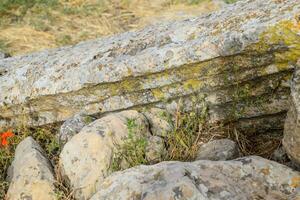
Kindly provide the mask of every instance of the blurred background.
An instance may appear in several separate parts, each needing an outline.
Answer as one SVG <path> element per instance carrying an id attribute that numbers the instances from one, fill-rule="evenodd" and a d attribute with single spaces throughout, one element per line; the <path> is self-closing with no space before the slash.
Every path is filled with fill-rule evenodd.
<path id="1" fill-rule="evenodd" d="M 47 48 L 51 48 L 78 43 L 78 42 L 103 36 L 141 28 L 150 24 L 177 19 L 184 19 L 190 17 L 196 16 L 219 9 L 227 4 L 234 2 L 236 0 L 0 0 L 0 51 L 15 55 L 23 54 Z"/>

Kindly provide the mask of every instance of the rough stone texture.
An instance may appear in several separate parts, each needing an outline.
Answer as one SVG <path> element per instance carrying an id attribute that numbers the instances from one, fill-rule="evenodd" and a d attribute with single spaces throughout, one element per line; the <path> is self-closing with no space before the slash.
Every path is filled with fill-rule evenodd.
<path id="1" fill-rule="evenodd" d="M 222 8 L 228 5 L 227 4 L 224 0 L 212 0 L 213 3 L 219 7 Z"/>
<path id="2" fill-rule="evenodd" d="M 289 159 L 287 154 L 284 148 L 282 146 L 278 148 L 273 152 L 272 156 L 271 154 L 271 159 L 275 161 L 280 163 L 284 163 L 289 162 Z"/>
<path id="3" fill-rule="evenodd" d="M 4 53 L 0 51 L 0 59 L 4 59 L 5 58 L 5 54 Z"/>
<path id="4" fill-rule="evenodd" d="M 142 113 L 147 117 L 147 118 L 149 122 L 151 132 L 153 135 L 165 137 L 168 132 L 172 131 L 173 127 L 172 124 L 172 118 L 171 116 L 166 110 L 157 108 L 150 108 L 150 109 Z"/>
<path id="5" fill-rule="evenodd" d="M 287 153 L 291 159 L 292 160 L 300 166 L 300 125 L 299 121 L 300 117 L 300 61 L 299 59 L 298 64 L 298 65 L 294 73 L 291 85 L 291 106 L 286 119 L 284 128 L 284 132 L 283 145 Z"/>
<path id="6" fill-rule="evenodd" d="M 0 124 L 27 123 L 31 125 L 39 125 L 59 121 L 63 121 L 78 113 L 97 115 L 113 111 L 154 105 L 166 107 L 182 98 L 187 108 L 193 101 L 193 96 L 200 93 L 205 97 L 205 101 L 209 107 L 211 121 L 227 119 L 234 120 L 253 120 L 266 118 L 260 129 L 266 125 L 273 123 L 280 123 L 280 116 L 268 121 L 270 116 L 277 115 L 286 111 L 288 107 L 289 88 L 287 82 L 290 76 L 294 63 L 299 57 L 299 19 L 300 7 L 299 0 L 245 0 L 229 6 L 217 12 L 188 20 L 180 21 L 148 27 L 140 31 L 123 33 L 118 35 L 81 43 L 71 46 L 0 60 Z"/>
<path id="7" fill-rule="evenodd" d="M 175 162 L 164 162 L 150 166 L 141 166 L 115 173 L 105 179 L 101 185 L 99 190 L 90 200 L 129 200 L 133 199 L 154 200 L 196 199 L 203 200 L 238 200 L 261 199 L 272 200 L 295 199 L 299 198 L 300 174 L 281 164 L 258 157 L 246 157 L 231 161 L 214 161 L 202 160 L 189 163 Z"/>
<path id="8" fill-rule="evenodd" d="M 51 165 L 49 160 L 45 156 L 43 150 L 36 142 L 33 138 L 27 137 L 18 145 L 16 150 L 14 159 L 8 171 L 8 175 L 7 179 L 10 183 L 9 189 L 7 195 L 7 200 L 56 200 L 57 198 L 55 194 L 54 187 L 55 178 L 54 177 L 52 165 Z"/>
<path id="9" fill-rule="evenodd" d="M 73 117 L 68 119 L 64 122 L 60 128 L 58 135 L 59 141 L 61 145 L 63 145 L 68 141 L 75 135 L 80 132 L 81 129 L 88 124 L 95 120 L 94 118 L 83 114 L 77 114 Z"/>
<path id="10" fill-rule="evenodd" d="M 121 144 L 123 138 L 128 137 L 127 119 L 135 119 L 135 121 L 138 126 L 139 132 L 149 136 L 148 126 L 147 121 L 143 115 L 135 111 L 130 110 L 114 114 L 110 114 L 102 118 L 97 120 L 86 126 L 65 145 L 60 155 L 60 159 L 59 164 L 61 169 L 61 173 L 63 177 L 70 185 L 75 192 L 76 199 L 85 200 L 87 199 L 96 192 L 98 187 L 102 182 L 103 178 L 107 176 L 110 172 L 110 166 L 112 159 L 114 149 L 115 151 L 116 144 Z"/>
<path id="11" fill-rule="evenodd" d="M 0 59 L 2 59 L 10 57 L 11 56 L 7 53 L 4 53 L 0 51 Z"/>
<path id="12" fill-rule="evenodd" d="M 227 139 L 220 139 L 218 140 L 214 140 L 202 145 L 199 149 L 198 152 L 196 160 L 212 160 L 216 161 L 221 160 L 231 160 L 239 157 L 239 151 L 238 146 L 234 141 Z"/>
<path id="13" fill-rule="evenodd" d="M 158 136 L 150 136 L 147 141 L 146 151 L 145 153 L 146 158 L 149 162 L 150 164 L 154 164 L 162 161 L 167 152 L 166 151 L 165 145 L 164 143 L 164 139 Z"/>

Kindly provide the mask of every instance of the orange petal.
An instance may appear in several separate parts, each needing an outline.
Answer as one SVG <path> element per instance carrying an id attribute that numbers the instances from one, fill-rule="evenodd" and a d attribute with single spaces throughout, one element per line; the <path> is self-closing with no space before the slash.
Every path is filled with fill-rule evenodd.
<path id="1" fill-rule="evenodd" d="M 7 146 L 8 145 L 8 141 L 5 139 L 4 138 L 1 142 L 2 146 Z"/>

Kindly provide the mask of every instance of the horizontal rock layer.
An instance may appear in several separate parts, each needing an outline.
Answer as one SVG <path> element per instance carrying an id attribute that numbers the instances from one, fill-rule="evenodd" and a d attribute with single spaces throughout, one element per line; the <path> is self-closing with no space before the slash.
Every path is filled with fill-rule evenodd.
<path id="1" fill-rule="evenodd" d="M 281 123 L 278 128 L 282 128 L 282 119 L 288 107 L 289 90 L 288 81 L 294 67 L 294 63 L 300 56 L 300 21 L 299 17 L 300 7 L 298 0 L 281 1 L 269 0 L 247 0 L 231 5 L 220 11 L 192 19 L 149 27 L 142 30 L 86 42 L 72 46 L 40 52 L 28 55 L 4 59 L 0 60 L 0 127 L 9 126 L 21 123 L 32 126 L 63 121 L 79 112 L 95 116 L 114 111 L 147 106 L 154 106 L 172 108 L 178 104 L 179 99 L 188 109 L 200 99 L 209 109 L 211 121 L 226 120 L 238 120 L 241 127 L 251 121 L 268 126 L 264 121 Z"/>

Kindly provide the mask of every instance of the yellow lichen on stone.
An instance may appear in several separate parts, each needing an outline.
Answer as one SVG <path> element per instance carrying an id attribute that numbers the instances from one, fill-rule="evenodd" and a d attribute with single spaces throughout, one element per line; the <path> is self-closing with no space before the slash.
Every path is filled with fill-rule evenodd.
<path id="1" fill-rule="evenodd" d="M 164 92 L 159 88 L 155 88 L 151 90 L 154 97 L 158 100 L 163 100 L 165 97 Z"/>
<path id="2" fill-rule="evenodd" d="M 201 86 L 201 82 L 203 81 L 192 79 L 187 81 L 186 81 L 183 83 L 185 91 L 186 90 L 196 90 L 200 88 Z"/>
<path id="3" fill-rule="evenodd" d="M 290 20 L 286 21 L 283 21 L 271 27 L 261 35 L 260 40 L 255 49 L 260 52 L 265 51 L 273 51 L 274 47 L 278 47 L 278 50 L 274 50 L 275 60 L 276 65 L 281 69 L 287 67 L 289 62 L 295 62 L 299 59 L 300 55 L 300 37 L 299 32 L 300 34 L 299 22 Z"/>
<path id="4" fill-rule="evenodd" d="M 300 177 L 298 176 L 292 178 L 290 186 L 294 188 L 296 188 L 300 186 Z"/>
<path id="5" fill-rule="evenodd" d="M 290 66 L 288 62 L 285 62 L 281 63 L 276 63 L 275 65 L 278 70 L 279 71 L 283 71 L 289 68 L 289 66 Z"/>
<path id="6" fill-rule="evenodd" d="M 259 171 L 266 176 L 270 174 L 270 169 L 268 168 L 264 168 Z"/>

